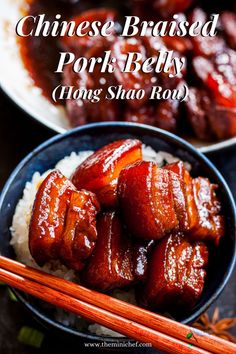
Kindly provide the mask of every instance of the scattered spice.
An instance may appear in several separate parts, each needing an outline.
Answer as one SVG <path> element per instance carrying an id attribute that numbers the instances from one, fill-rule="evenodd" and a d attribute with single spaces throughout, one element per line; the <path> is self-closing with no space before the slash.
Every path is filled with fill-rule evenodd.
<path id="1" fill-rule="evenodd" d="M 206 311 L 193 325 L 193 327 L 197 328 L 210 334 L 212 334 L 226 340 L 236 343 L 236 337 L 233 336 L 228 330 L 236 326 L 236 317 L 230 318 L 226 318 L 220 319 L 219 315 L 220 311 L 219 312 L 219 307 L 216 307 L 213 313 L 212 317 L 211 319 Z"/>

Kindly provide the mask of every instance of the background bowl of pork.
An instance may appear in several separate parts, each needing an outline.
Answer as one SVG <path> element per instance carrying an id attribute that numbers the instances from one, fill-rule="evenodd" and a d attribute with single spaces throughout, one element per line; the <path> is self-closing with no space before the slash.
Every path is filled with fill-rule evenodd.
<path id="1" fill-rule="evenodd" d="M 54 137 L 41 145 L 31 153 L 19 164 L 10 177 L 2 193 L 0 201 L 0 251 L 2 255 L 14 258 L 14 253 L 9 243 L 11 235 L 9 230 L 16 205 L 22 194 L 26 182 L 30 181 L 35 171 L 43 172 L 54 167 L 57 162 L 74 151 L 78 152 L 97 149 L 116 140 L 126 138 L 134 138 L 139 139 L 145 144 L 157 151 L 165 151 L 192 165 L 191 175 L 207 177 L 219 186 L 217 193 L 222 205 L 222 211 L 226 219 L 226 236 L 222 238 L 218 247 L 211 253 L 210 257 L 208 273 L 202 297 L 192 310 L 182 312 L 175 316 L 176 320 L 186 323 L 191 323 L 211 305 L 223 290 L 233 269 L 235 258 L 235 244 L 236 234 L 235 205 L 230 191 L 224 179 L 208 159 L 189 144 L 177 137 L 165 131 L 143 125 L 127 123 L 100 123 L 77 128 L 65 134 Z M 42 306 L 39 302 L 23 293 L 16 291 L 17 296 L 32 313 L 46 325 L 78 337 L 83 340 L 104 340 L 104 337 L 93 335 L 87 331 L 80 330 L 60 323 L 53 318 L 52 309 Z M 106 336 L 105 341 L 118 340 Z"/>
<path id="2" fill-rule="evenodd" d="M 231 0 L 208 2 L 198 0 L 181 1 L 156 1 L 151 6 L 148 0 L 115 2 L 111 0 L 99 0 L 95 3 L 86 0 L 74 1 L 57 0 L 52 2 L 41 0 L 1 0 L 0 23 L 0 85 L 10 98 L 30 116 L 57 133 L 63 133 L 77 125 L 100 121 L 111 121 L 118 120 L 145 123 L 170 131 L 187 139 L 203 152 L 208 152 L 225 148 L 236 143 L 236 99 L 235 88 L 236 72 L 235 67 L 236 47 L 235 36 L 236 28 L 235 1 Z M 178 39 L 167 37 L 162 48 L 177 51 L 179 57 L 186 56 L 188 64 L 184 78 L 191 90 L 190 105 L 182 103 L 151 100 L 140 107 L 132 107 L 127 100 L 105 100 L 87 106 L 86 99 L 83 107 L 68 100 L 55 105 L 51 99 L 51 93 L 62 81 L 61 75 L 54 72 L 57 66 L 62 43 L 60 37 L 17 37 L 15 32 L 16 24 L 22 16 L 28 15 L 45 14 L 47 19 L 55 20 L 55 14 L 61 14 L 62 18 L 69 21 L 72 17 L 76 16 L 77 21 L 88 20 L 99 20 L 104 21 L 104 12 L 106 18 L 120 20 L 125 16 L 134 14 L 142 20 L 150 20 L 154 17 L 156 21 L 171 19 L 173 14 L 181 12 L 181 20 L 185 16 L 188 21 L 208 18 L 211 13 L 220 14 L 217 37 L 211 38 L 187 37 Z M 106 92 L 106 84 L 102 85 L 101 81 L 117 86 L 121 84 L 127 90 L 136 86 L 145 87 L 137 82 L 133 85 L 134 80 L 114 78 L 111 74 L 108 80 L 101 76 L 99 86 Z M 167 80 L 158 74 L 148 81 L 153 82 L 157 79 L 157 85 L 169 88 L 176 87 L 174 79 Z M 70 75 L 70 70 L 65 70 L 65 75 L 63 79 L 64 84 L 81 87 L 77 82 L 78 78 Z M 132 47 L 130 51 L 146 53 L 149 58 L 147 45 L 138 48 Z M 63 51 L 75 52 L 73 48 L 63 48 Z M 101 6 L 107 6 L 106 11 L 98 12 Z M 159 47 L 162 38 L 157 38 L 157 47 Z M 115 35 L 110 44 L 114 44 L 117 38 Z M 218 82 L 223 82 L 224 87 L 218 87 Z M 84 50 L 80 56 L 87 56 Z M 80 44 L 76 43 L 74 47 L 79 48 Z M 101 56 L 95 53 L 89 56 Z M 112 10 L 117 10 L 117 17 Z M 121 56 L 118 51 L 117 57 Z M 97 79 L 93 77 L 94 83 Z"/>

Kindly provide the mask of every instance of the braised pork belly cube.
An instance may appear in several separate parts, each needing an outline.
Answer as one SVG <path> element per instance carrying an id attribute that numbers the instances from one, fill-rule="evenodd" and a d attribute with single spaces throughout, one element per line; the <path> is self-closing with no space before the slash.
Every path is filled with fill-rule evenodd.
<path id="1" fill-rule="evenodd" d="M 129 165 L 121 171 L 118 181 L 118 194 L 121 211 L 123 215 L 124 221 L 130 232 L 134 237 L 150 240 L 156 240 L 161 238 L 171 231 L 176 230 L 188 232 L 192 239 L 197 240 L 211 240 L 218 244 L 221 237 L 224 233 L 224 219 L 220 212 L 220 204 L 215 193 L 216 185 L 210 183 L 209 179 L 200 177 L 193 179 L 184 166 L 183 162 L 178 162 L 168 165 L 163 168 L 158 168 L 154 162 L 140 161 L 139 162 Z"/>
<path id="2" fill-rule="evenodd" d="M 184 103 L 184 107 L 185 105 L 187 119 L 192 129 L 195 136 L 200 139 L 205 140 L 211 140 L 213 136 L 212 130 L 208 119 L 210 107 L 213 105 L 210 98 L 206 91 L 191 87 L 189 90 L 189 95 L 188 99 Z"/>
<path id="3" fill-rule="evenodd" d="M 206 268 L 208 261 L 208 252 L 207 247 L 204 243 L 198 242 L 190 244 L 186 237 L 181 233 L 172 233 L 163 239 L 156 245 L 151 257 L 148 269 L 147 281 L 141 299 L 142 304 L 152 309 L 164 311 L 178 310 L 180 308 L 192 308 L 199 299 L 203 291 L 206 274 Z"/>
<path id="4" fill-rule="evenodd" d="M 208 113 L 208 121 L 209 121 L 212 132 L 217 139 L 227 139 L 236 136 L 236 107 L 234 108 L 222 106 L 213 106 L 215 107 L 211 107 L 211 109 Z"/>
<path id="5" fill-rule="evenodd" d="M 217 185 L 213 184 L 206 178 L 200 177 L 193 179 L 184 166 L 183 162 L 181 161 L 166 166 L 165 168 L 172 171 L 177 175 L 179 180 L 183 182 L 185 201 L 185 209 L 187 206 L 187 215 L 181 207 L 179 212 L 183 211 L 183 226 L 182 230 L 188 231 L 191 238 L 200 241 L 211 240 L 216 244 L 218 244 L 220 239 L 224 234 L 224 217 L 220 215 L 221 207 L 215 192 Z"/>
<path id="6" fill-rule="evenodd" d="M 225 11 L 220 15 L 220 19 L 222 27 L 223 32 L 227 42 L 232 49 L 236 50 L 236 33 L 235 29 L 236 21 L 236 14 L 233 12 Z"/>
<path id="7" fill-rule="evenodd" d="M 184 12 L 186 10 L 192 5 L 193 1 L 194 0 L 178 0 L 180 1 L 172 0 L 168 0 L 164 1 L 160 0 L 154 0 L 152 3 L 153 8 L 156 12 L 156 13 L 160 15 L 164 18 L 168 18 L 172 15 L 180 12 Z"/>
<path id="8" fill-rule="evenodd" d="M 177 45 L 175 37 L 170 37 L 168 41 L 168 37 L 153 37 L 147 30 L 147 35 L 142 38 L 142 43 L 146 50 L 148 56 L 156 56 L 157 51 L 164 51 L 173 50 L 174 57 L 183 57 L 183 55 L 188 49 L 187 43 L 184 43 L 181 38 Z M 174 64 L 172 63 L 169 68 L 168 72 L 161 71 L 160 73 L 152 78 L 152 83 L 161 85 L 163 89 L 175 89 L 179 84 L 183 82 L 184 77 L 186 73 L 186 62 L 180 74 L 176 76 L 171 78 L 169 76 L 170 74 L 174 74 L 175 70 Z M 174 49 L 178 46 L 180 51 Z M 164 68 L 164 61 L 163 59 L 162 64 Z M 182 41 L 182 46 L 180 45 L 180 41 Z"/>
<path id="9" fill-rule="evenodd" d="M 189 229 L 188 203 L 187 197 L 186 182 L 188 178 L 188 171 L 186 170 L 182 161 L 166 165 L 164 168 L 165 169 L 172 172 L 170 175 L 170 181 L 173 195 L 174 199 L 174 206 L 179 222 L 179 229 L 185 231 Z"/>
<path id="10" fill-rule="evenodd" d="M 189 97 L 185 104 L 187 119 L 191 126 L 196 137 L 203 140 L 212 140 L 213 138 L 222 139 L 226 139 L 232 137 L 236 135 L 236 108 L 219 105 L 211 99 L 205 90 L 201 90 L 196 88 L 189 88 Z"/>
<path id="11" fill-rule="evenodd" d="M 99 205 L 95 195 L 87 191 L 77 191 L 73 184 L 64 176 L 59 171 L 55 170 L 48 175 L 41 184 L 37 192 L 32 212 L 29 230 L 29 246 L 31 254 L 35 261 L 41 266 L 52 260 L 59 260 L 65 265 L 74 270 L 81 270 L 84 265 L 84 260 L 91 255 L 97 238 L 96 223 L 96 215 L 99 210 Z"/>
<path id="12" fill-rule="evenodd" d="M 72 127 L 88 123 L 102 121 L 114 121 L 119 119 L 120 115 L 119 110 L 120 112 L 119 102 L 116 100 L 108 100 L 105 98 L 108 87 L 113 86 L 117 84 L 114 75 L 109 73 L 101 73 L 101 65 L 96 65 L 92 73 L 87 70 L 77 73 L 73 71 L 72 65 L 67 65 L 62 75 L 63 84 L 67 86 L 72 86 L 81 90 L 81 94 L 76 98 L 66 99 L 65 102 L 69 120 Z M 85 55 L 88 59 L 93 56 L 98 57 L 103 57 L 104 55 L 105 48 L 97 45 L 87 50 Z M 102 91 L 97 97 L 94 93 L 93 95 L 83 94 L 83 92 L 96 92 L 101 89 Z"/>
<path id="13" fill-rule="evenodd" d="M 142 62 L 147 58 L 146 50 L 142 43 L 139 39 L 135 38 L 129 38 L 127 39 L 117 39 L 111 48 L 112 52 L 112 55 L 116 60 L 115 64 L 116 68 L 114 74 L 119 84 L 122 85 L 125 91 L 132 90 L 137 90 L 144 89 L 145 93 L 144 97 L 140 99 L 133 99 L 127 100 L 127 104 L 134 108 L 141 107 L 146 101 L 147 103 L 152 87 L 152 73 L 147 73 L 140 70 L 132 72 L 124 71 L 126 60 L 127 62 L 127 55 L 129 52 L 140 53 L 142 56 Z M 130 67 L 133 69 L 133 66 Z"/>
<path id="14" fill-rule="evenodd" d="M 180 215 L 183 217 L 180 217 L 181 222 L 180 225 L 182 225 L 181 230 L 183 231 L 187 231 L 191 228 L 192 224 L 197 217 L 196 208 L 193 195 L 192 178 L 190 174 L 186 168 L 185 167 L 183 161 L 179 161 L 166 165 L 164 168 L 174 173 L 178 178 L 181 184 L 183 192 L 184 200 L 184 202 L 182 199 L 182 204 L 179 203 L 179 209 Z"/>
<path id="15" fill-rule="evenodd" d="M 162 129 L 172 132 L 177 132 L 179 127 L 181 110 L 182 108 L 181 102 L 177 99 L 165 99 L 167 100 L 162 100 L 158 102 L 155 108 L 155 121 L 154 125 Z M 164 74 L 161 79 L 161 86 L 170 89 L 177 90 L 183 97 L 184 93 L 184 87 L 187 83 L 180 77 L 174 77 L 174 81 L 167 79 Z M 179 75 L 182 76 L 184 75 Z"/>
<path id="16" fill-rule="evenodd" d="M 158 168 L 156 164 L 152 162 L 142 161 L 128 166 L 121 171 L 118 181 L 118 194 L 120 206 L 123 215 L 124 221 L 133 236 L 144 239 L 158 239 L 164 236 L 165 234 L 173 229 L 178 227 L 179 223 L 174 207 L 174 197 L 172 191 L 170 172 L 166 170 Z"/>
<path id="17" fill-rule="evenodd" d="M 190 233 L 191 239 L 202 240 L 212 240 L 218 246 L 220 239 L 224 234 L 224 220 L 223 216 L 218 213 L 220 213 L 221 207 L 216 195 L 215 190 L 218 189 L 216 185 L 210 183 L 210 182 L 207 178 L 199 177 L 192 180 L 192 184 L 194 200 L 196 206 L 197 214 L 196 212 L 197 217 L 192 217 L 191 222 Z"/>
<path id="18" fill-rule="evenodd" d="M 235 108 L 236 104 L 236 66 L 235 62 L 236 58 L 236 54 L 233 50 L 232 52 L 222 54 L 217 56 L 213 61 L 209 59 L 200 56 L 193 58 L 193 66 L 195 73 L 197 77 L 203 84 L 205 89 L 209 92 L 210 96 L 214 99 L 216 105 L 223 106 L 231 108 Z M 234 58 L 234 64 L 232 61 L 231 56 L 235 57 Z"/>
<path id="19" fill-rule="evenodd" d="M 192 43 L 190 39 L 185 37 L 171 36 L 163 36 L 162 39 L 166 46 L 169 50 L 173 50 L 178 53 L 181 54 L 185 54 L 189 52 L 192 48 Z M 179 14 L 182 19 L 182 20 L 186 20 L 185 16 L 183 14 Z"/>
<path id="20" fill-rule="evenodd" d="M 76 169 L 72 177 L 72 181 L 76 188 L 89 190 L 95 193 L 100 203 L 104 206 L 108 207 L 115 206 L 117 201 L 117 179 L 122 168 L 131 163 L 132 163 L 142 159 L 141 143 L 139 140 L 131 139 L 122 140 L 116 141 L 103 147 L 95 152 L 90 156 L 81 164 Z"/>
<path id="21" fill-rule="evenodd" d="M 104 212 L 99 216 L 97 224 L 98 237 L 94 251 L 88 263 L 81 276 L 83 283 L 90 287 L 101 291 L 105 291 L 130 285 L 134 282 L 133 269 L 133 264 L 132 245 L 127 235 L 123 229 L 120 219 L 116 212 Z"/>
<path id="22" fill-rule="evenodd" d="M 150 125 L 155 125 L 154 107 L 150 105 L 144 105 L 138 108 L 132 108 L 127 106 L 125 110 L 124 116 L 124 120 L 129 122 L 133 122 L 138 123 Z"/>
<path id="23" fill-rule="evenodd" d="M 88 107 L 92 104 L 88 100 L 84 100 L 80 99 L 79 100 L 71 99 L 66 99 L 65 105 L 71 127 L 79 126 L 88 123 Z M 93 87 L 93 82 L 91 76 L 85 71 L 81 73 L 75 73 L 73 70 L 71 65 L 67 65 L 64 70 L 62 76 L 62 83 L 67 86 L 73 86 L 75 87 L 89 89 Z"/>
<path id="24" fill-rule="evenodd" d="M 102 90 L 99 96 L 99 101 L 90 101 L 87 105 L 87 122 L 111 121 L 120 120 L 120 105 L 118 100 L 110 100 L 106 99 L 107 90 L 111 86 L 116 86 L 117 84 L 114 74 L 106 72 L 101 72 L 102 64 L 99 64 L 94 67 L 93 71 L 87 74 L 90 75 L 90 79 L 92 83 L 91 87 L 94 92 L 97 92 L 94 90 Z M 87 60 L 93 57 L 104 57 L 106 49 L 102 46 L 96 46 L 89 49 L 86 53 Z"/>
<path id="25" fill-rule="evenodd" d="M 62 37 L 60 43 L 63 48 L 68 51 L 72 51 L 72 52 L 82 56 L 86 50 L 95 47 L 95 46 L 104 47 L 104 50 L 107 50 L 115 38 L 116 34 L 114 28 L 111 32 L 110 36 L 101 36 L 100 34 L 96 36 L 90 36 L 87 34 L 90 29 L 91 31 L 91 25 L 85 29 L 81 31 L 84 36 L 70 36 L 66 35 Z M 101 8 L 97 9 L 91 9 L 83 12 L 79 15 L 72 18 L 71 21 L 74 21 L 77 26 L 83 21 L 87 21 L 90 23 L 93 21 L 100 21 L 102 25 L 110 21 L 116 21 L 118 15 L 116 11 L 111 9 Z"/>
<path id="26" fill-rule="evenodd" d="M 211 57 L 218 54 L 218 53 L 222 53 L 225 51 L 226 45 L 226 44 L 224 40 L 221 36 L 217 35 L 218 36 L 205 36 L 200 35 L 192 37 L 191 36 L 191 40 L 193 48 L 193 53 L 198 56 L 198 55 L 210 58 Z M 188 17 L 190 24 L 197 21 L 202 21 L 200 22 L 204 23 L 208 21 L 208 17 L 206 13 L 203 9 L 199 8 L 194 8 L 193 10 Z"/>
<path id="27" fill-rule="evenodd" d="M 180 105 L 178 100 L 169 99 L 169 100 L 161 100 L 155 109 L 155 118 L 154 125 L 159 128 L 172 132 L 176 132 L 177 128 L 177 123 L 179 116 L 179 111 Z"/>

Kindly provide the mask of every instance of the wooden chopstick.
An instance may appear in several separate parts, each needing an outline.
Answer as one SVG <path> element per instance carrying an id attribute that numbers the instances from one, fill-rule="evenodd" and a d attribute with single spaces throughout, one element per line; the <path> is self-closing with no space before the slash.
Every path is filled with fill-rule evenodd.
<path id="1" fill-rule="evenodd" d="M 124 335 L 135 339 L 140 342 L 150 343 L 155 348 L 172 354 L 177 353 L 190 354 L 188 353 L 197 354 L 209 354 L 209 352 L 196 347 L 190 347 L 188 343 L 183 342 L 175 338 L 170 337 L 160 332 L 155 331 L 135 322 L 133 322 L 125 318 L 119 316 L 100 308 L 79 300 L 53 289 L 15 274 L 3 269 L 0 269 L 0 280 L 12 286 L 28 293 L 52 304 L 69 311 L 77 315 L 82 316 L 92 321 L 107 327 Z"/>
<path id="2" fill-rule="evenodd" d="M 57 290 L 73 297 L 83 302 L 83 306 L 90 306 L 94 307 L 94 311 L 97 311 L 98 307 L 106 312 L 107 317 L 112 311 L 113 315 L 119 316 L 123 320 L 134 321 L 136 325 L 139 323 L 139 329 L 146 325 L 153 330 L 161 333 L 170 338 L 190 343 L 195 347 L 188 346 L 186 351 L 196 353 L 197 348 L 201 348 L 213 353 L 223 353 L 236 352 L 236 347 L 233 343 L 227 342 L 219 338 L 207 334 L 198 330 L 153 313 L 103 294 L 87 289 L 83 287 L 32 268 L 26 266 L 10 259 L 0 256 L 0 267 L 27 278 L 30 280 L 24 279 L 25 283 L 21 279 L 19 284 L 15 283 L 10 285 L 17 287 L 24 291 L 28 292 L 26 282 L 33 280 L 42 284 L 47 287 Z M 120 331 L 116 326 L 116 331 L 128 336 L 133 337 L 138 340 L 133 334 L 128 333 L 125 327 L 126 333 L 122 327 Z M 160 339 L 158 342 L 159 346 L 150 341 L 156 348 L 170 352 L 171 347 L 160 347 Z M 64 306 L 60 306 L 57 302 L 53 302 L 44 298 L 40 297 L 44 300 L 51 302 L 58 306 L 66 308 Z M 104 325 L 99 319 L 89 318 L 90 319 Z M 89 317 L 78 309 L 80 316 Z M 109 322 L 105 326 L 111 328 L 112 323 Z M 31 292 L 31 295 L 39 297 L 39 295 Z M 187 334 L 192 334 L 191 338 L 187 338 Z M 1 272 L 0 277 L 7 276 Z M 176 352 L 176 344 L 174 344 L 174 352 Z M 75 313 L 74 309 L 67 309 Z M 141 338 L 147 340 L 147 336 Z M 183 350 L 186 350 L 185 344 Z M 21 287 L 24 283 L 24 288 Z M 200 351 L 201 353 L 206 351 Z M 12 280 L 12 278 L 7 280 Z M 184 353 L 184 351 L 179 351 Z"/>
<path id="3" fill-rule="evenodd" d="M 174 321 L 173 320 L 124 302 L 101 293 L 87 289 L 81 286 L 38 270 L 32 268 L 7 258 L 0 256 L 0 267 L 10 270 L 17 274 L 36 281 L 44 285 L 49 286 L 54 289 L 93 305 L 104 309 L 111 312 L 114 312 L 118 315 L 139 323 L 148 326 L 153 329 L 164 333 L 168 333 L 169 336 L 179 339 L 198 346 L 213 353 L 218 353 L 219 351 L 223 354 L 229 353 L 229 345 L 232 352 L 235 350 L 236 346 L 230 342 L 227 346 L 225 341 L 217 337 L 214 337 L 199 330 Z M 191 333 L 193 334 L 188 340 L 187 335 Z"/>

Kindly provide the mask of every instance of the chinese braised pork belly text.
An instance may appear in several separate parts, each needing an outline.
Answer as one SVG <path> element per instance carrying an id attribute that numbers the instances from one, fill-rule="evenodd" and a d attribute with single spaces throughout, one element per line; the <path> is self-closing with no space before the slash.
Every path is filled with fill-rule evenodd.
<path id="1" fill-rule="evenodd" d="M 216 194 L 217 186 L 204 177 L 192 177 L 181 160 L 159 167 L 156 163 L 143 160 L 141 141 L 134 139 L 124 139 L 109 144 L 101 148 L 85 159 L 75 170 L 69 179 L 56 170 L 51 171 L 39 186 L 32 211 L 29 232 L 29 246 L 31 254 L 40 267 L 51 261 L 56 260 L 76 271 L 82 284 L 102 292 L 123 288 L 135 287 L 139 304 L 155 310 L 166 311 L 177 306 L 181 308 L 192 308 L 201 297 L 206 276 L 210 248 L 217 247 L 224 232 L 224 218 L 221 212 L 221 206 Z"/>
<path id="2" fill-rule="evenodd" d="M 93 9 L 84 1 L 75 2 L 55 1 L 50 4 L 45 0 L 33 0 L 29 6 L 29 15 L 36 15 L 46 13 L 48 19 L 53 19 L 59 12 L 63 19 L 74 21 L 77 25 L 83 21 L 100 21 L 103 25 L 107 20 L 115 21 L 117 25 L 108 37 L 72 36 L 67 36 L 56 38 L 30 37 L 22 38 L 20 42 L 23 60 L 35 83 L 42 88 L 43 93 L 50 99 L 53 89 L 60 84 L 86 90 L 103 89 L 98 102 L 93 102 L 89 99 L 67 99 L 64 103 L 71 126 L 76 126 L 92 122 L 121 120 L 148 124 L 185 136 L 191 136 L 201 140 L 212 141 L 236 136 L 236 17 L 234 5 L 213 3 L 189 0 L 182 1 L 170 0 L 131 0 L 128 5 L 122 2 L 110 4 L 117 9 L 100 7 Z M 217 35 L 213 37 L 191 36 L 179 37 L 175 36 L 153 37 L 148 32 L 145 36 L 127 37 L 121 37 L 120 32 L 125 15 L 137 15 L 141 21 L 173 21 L 173 14 L 179 15 L 176 21 L 188 21 L 190 25 L 195 21 L 209 22 L 211 13 L 219 13 Z M 151 56 L 158 56 L 158 50 L 173 51 L 174 57 L 185 57 L 186 65 L 179 75 L 172 78 L 166 73 L 144 73 L 140 70 L 135 73 L 130 72 L 126 73 L 120 71 L 119 66 L 123 59 L 123 55 L 129 52 L 141 53 L 144 59 Z M 88 69 L 80 73 L 75 73 L 72 69 L 72 65 L 66 65 L 61 76 L 54 73 L 58 63 L 59 54 L 62 51 L 73 53 L 78 58 L 104 57 L 104 51 L 111 51 L 112 57 L 116 58 L 116 70 L 112 73 L 101 73 L 98 66 L 90 73 Z M 149 99 L 152 86 L 159 86 L 164 89 L 180 89 L 185 82 L 189 88 L 189 98 L 184 102 L 174 99 Z M 106 90 L 111 86 L 117 87 L 121 86 L 123 90 L 144 89 L 146 95 L 141 99 L 105 99 Z M 105 6 L 100 0 L 96 6 Z"/>

